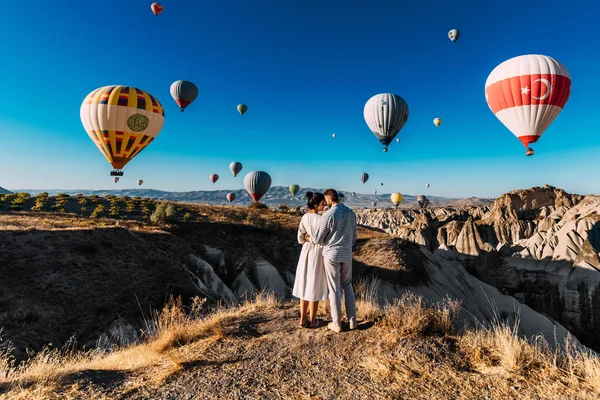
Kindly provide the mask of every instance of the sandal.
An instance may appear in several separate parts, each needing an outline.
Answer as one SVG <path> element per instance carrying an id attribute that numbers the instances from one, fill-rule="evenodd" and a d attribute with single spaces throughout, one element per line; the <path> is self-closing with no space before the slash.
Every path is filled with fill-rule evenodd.
<path id="1" fill-rule="evenodd" d="M 309 319 L 306 319 L 305 322 L 298 325 L 300 329 L 301 328 L 308 328 L 310 324 L 310 323 Z"/>
<path id="2" fill-rule="evenodd" d="M 316 318 L 314 326 L 311 326 L 310 323 L 306 326 L 311 329 L 315 329 L 325 325 L 325 321 L 324 320 L 320 318 Z"/>

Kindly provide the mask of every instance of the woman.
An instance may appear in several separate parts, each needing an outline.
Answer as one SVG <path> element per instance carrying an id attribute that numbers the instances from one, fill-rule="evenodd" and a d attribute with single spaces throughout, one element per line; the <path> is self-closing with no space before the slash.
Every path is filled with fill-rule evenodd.
<path id="1" fill-rule="evenodd" d="M 300 298 L 300 327 L 305 327 L 316 328 L 324 324 L 323 320 L 316 318 L 318 307 L 318 302 L 328 298 L 328 291 L 322 252 L 322 246 L 310 242 L 306 242 L 305 237 L 307 234 L 311 237 L 316 230 L 320 218 L 319 211 L 323 211 L 326 205 L 324 195 L 319 193 L 306 192 L 307 205 L 308 211 L 302 218 L 299 225 L 297 238 L 299 243 L 303 245 L 297 268 L 293 292 L 294 296 Z M 307 308 L 310 308 L 310 322 L 306 322 Z"/>

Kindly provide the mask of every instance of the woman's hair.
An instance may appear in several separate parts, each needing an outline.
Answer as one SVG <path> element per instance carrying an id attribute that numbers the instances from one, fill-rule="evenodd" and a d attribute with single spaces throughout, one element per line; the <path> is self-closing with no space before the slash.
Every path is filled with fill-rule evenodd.
<path id="1" fill-rule="evenodd" d="M 324 195 L 321 193 L 315 193 L 308 191 L 307 191 L 305 195 L 307 200 L 307 205 L 308 209 L 312 210 L 316 209 L 319 205 L 324 199 Z"/>

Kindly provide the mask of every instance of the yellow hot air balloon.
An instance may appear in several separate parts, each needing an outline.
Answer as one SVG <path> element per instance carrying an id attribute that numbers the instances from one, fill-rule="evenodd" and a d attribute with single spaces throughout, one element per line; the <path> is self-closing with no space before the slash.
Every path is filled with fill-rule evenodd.
<path id="1" fill-rule="evenodd" d="M 117 85 L 101 87 L 91 92 L 82 103 L 80 110 L 80 115 L 84 128 L 92 140 L 113 167 L 112 176 L 123 176 L 121 169 L 155 139 L 164 125 L 165 115 L 162 105 L 155 97 L 144 91 L 133 87 Z"/>
<path id="2" fill-rule="evenodd" d="M 441 118 L 435 118 L 433 121 L 433 123 L 437 126 L 435 127 L 439 127 L 442 121 Z"/>
<path id="3" fill-rule="evenodd" d="M 402 201 L 403 198 L 401 194 L 396 192 L 391 194 L 391 200 L 393 204 L 397 207 Z"/>

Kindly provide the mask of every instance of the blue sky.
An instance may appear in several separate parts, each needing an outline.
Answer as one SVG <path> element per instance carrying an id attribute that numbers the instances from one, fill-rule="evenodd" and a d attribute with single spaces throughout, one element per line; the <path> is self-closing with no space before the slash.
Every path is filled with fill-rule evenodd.
<path id="1" fill-rule="evenodd" d="M 55 1 L 7 1 L 0 16 L 0 35 L 3 39 L 0 84 L 0 186 L 10 189 L 26 188 L 99 189 L 132 187 L 142 178 L 146 188 L 177 191 L 242 188 L 244 174 L 255 169 L 269 171 L 275 185 L 330 187 L 366 193 L 395 191 L 457 197 L 475 196 L 494 197 L 509 190 L 547 184 L 584 194 L 600 192 L 600 162 L 597 117 L 600 106 L 600 53 L 590 47 L 598 43 L 597 17 L 600 3 L 595 1 L 465 0 L 460 1 L 264 0 L 162 0 L 165 11 L 155 18 L 147 0 Z M 537 144 L 534 157 L 525 157 L 523 145 L 493 116 L 484 99 L 485 80 L 494 67 L 510 57 L 531 53 L 547 54 L 564 63 L 573 79 L 571 96 L 565 108 Z M 95 88 L 113 84 L 131 85 L 146 90 L 158 98 L 166 109 L 166 124 L 156 140 L 124 168 L 125 175 L 116 186 L 109 175 L 111 167 L 84 132 L 78 113 L 83 98 Z M 386 154 L 362 118 L 364 103 L 374 94 L 391 91 L 405 98 L 410 108 L 410 118 Z M 199 98 L 181 114 L 169 93 L 170 84 L 179 78 L 193 81 L 199 87 Z M 230 161 L 242 161 L 245 170 L 235 179 L 228 169 Z M 446 36 L 451 28 L 461 29 L 461 37 L 454 45 Z M 246 103 L 250 110 L 242 117 L 236 112 L 237 103 Z M 358 177 L 363 170 L 372 177 L 364 186 Z M 214 186 L 207 176 L 217 172 L 221 178 Z M 431 122 L 437 116 L 444 120 L 438 129 Z"/>

